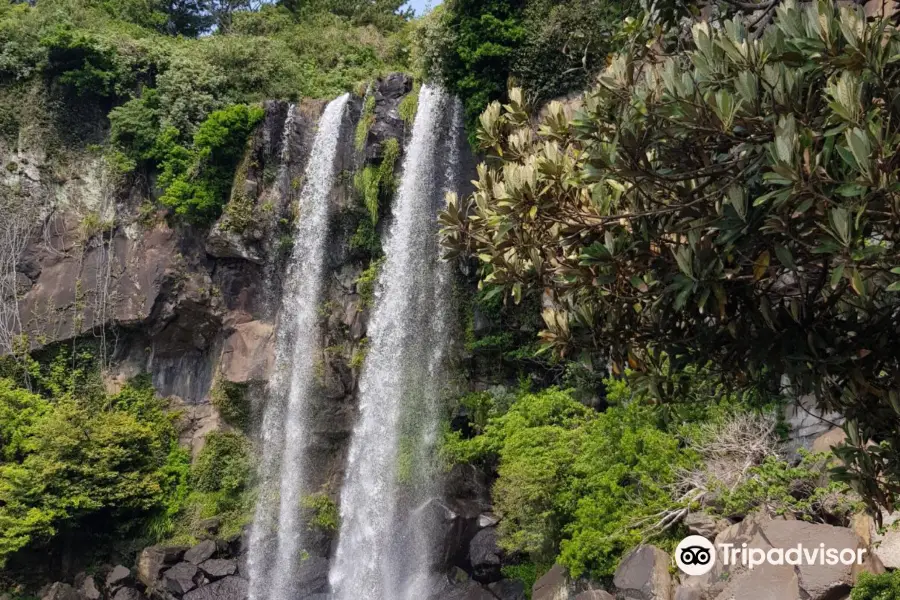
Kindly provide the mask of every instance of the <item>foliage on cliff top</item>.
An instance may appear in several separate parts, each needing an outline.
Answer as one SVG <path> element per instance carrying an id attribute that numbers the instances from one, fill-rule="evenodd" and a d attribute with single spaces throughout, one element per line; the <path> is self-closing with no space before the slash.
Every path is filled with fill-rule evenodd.
<path id="1" fill-rule="evenodd" d="M 104 394 L 90 354 L 62 352 L 45 367 L 27 359 L 28 376 L 33 392 L 8 377 L 0 378 L 0 566 L 19 549 L 47 544 L 61 531 L 77 529 L 82 519 L 103 514 L 111 527 L 128 525 L 162 507 L 180 482 L 171 478 L 171 456 L 178 453 L 176 431 L 162 401 L 157 399 L 147 377 L 134 380 L 117 394 Z"/>
<path id="2" fill-rule="evenodd" d="M 861 9 L 818 2 L 802 8 L 789 1 L 778 6 L 773 26 L 753 36 L 738 19 L 717 30 L 702 22 L 693 27 L 693 49 L 661 57 L 645 41 L 655 32 L 641 29 L 628 51 L 616 58 L 576 115 L 560 104 L 551 105 L 540 123 L 533 127 L 523 94 L 515 92 L 506 108 L 494 103 L 484 112 L 479 138 L 492 159 L 480 167 L 476 193 L 465 201 L 453 201 L 441 218 L 451 251 L 480 257 L 482 285 L 499 287 L 515 299 L 552 294 L 553 308 L 545 309 L 542 341 L 559 355 L 594 354 L 620 372 L 628 365 L 641 372 L 653 396 L 662 402 L 681 393 L 690 382 L 660 375 L 664 363 L 677 375 L 687 364 L 714 364 L 731 386 L 779 389 L 786 374 L 795 394 L 814 393 L 823 407 L 847 415 L 849 447 L 839 452 L 848 465 L 837 474 L 850 481 L 867 500 L 892 508 L 900 491 L 900 393 L 897 388 L 900 369 L 898 217 L 900 213 L 900 139 L 893 124 L 899 120 L 900 33 L 885 22 L 867 22 Z"/>
<path id="3" fill-rule="evenodd" d="M 464 101 L 468 123 L 474 131 L 479 113 L 491 102 L 504 98 L 510 81 L 525 87 L 530 97 L 539 102 L 583 89 L 597 72 L 604 67 L 624 17 L 637 9 L 637 1 L 615 2 L 607 0 L 565 0 L 561 2 L 546 0 L 450 0 L 424 18 L 417 31 L 419 69 L 442 81 Z"/>

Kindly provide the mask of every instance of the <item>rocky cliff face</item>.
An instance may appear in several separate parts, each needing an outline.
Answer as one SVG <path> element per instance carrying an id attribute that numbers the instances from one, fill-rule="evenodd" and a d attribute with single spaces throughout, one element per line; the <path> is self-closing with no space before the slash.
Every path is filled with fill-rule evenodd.
<path id="1" fill-rule="evenodd" d="M 3 257 L 8 273 L 1 277 L 4 309 L 0 319 L 0 341 L 6 352 L 16 345 L 35 350 L 78 338 L 97 338 L 111 388 L 139 372 L 150 372 L 159 394 L 175 397 L 187 410 L 185 441 L 198 450 L 206 433 L 223 425 L 210 400 L 210 391 L 218 380 L 262 389 L 272 367 L 283 267 L 289 255 L 296 202 L 323 101 L 306 101 L 296 106 L 281 102 L 266 102 L 264 122 L 257 128 L 236 174 L 232 197 L 222 217 L 208 232 L 175 223 L 152 204 L 153 183 L 140 178 L 125 185 L 112 179 L 102 158 L 87 151 L 47 152 L 40 139 L 21 140 L 18 148 L 0 148 L 2 205 L 19 207 L 2 232 L 10 249 Z M 356 149 L 352 133 L 363 106 L 363 98 L 353 98 L 339 158 L 340 182 L 331 196 L 337 218 L 328 253 L 327 300 L 321 312 L 327 323 L 321 374 L 329 403 L 321 412 L 322 482 L 337 481 L 343 441 L 349 433 L 357 368 L 350 365 L 364 342 L 368 312 L 355 283 L 369 261 L 348 247 L 361 213 L 359 195 L 353 188 L 353 175 L 367 164 L 380 162 L 387 138 L 403 139 L 407 128 L 399 113 L 399 103 L 412 89 L 411 79 L 396 74 L 374 84 L 375 116 L 362 148 Z"/>

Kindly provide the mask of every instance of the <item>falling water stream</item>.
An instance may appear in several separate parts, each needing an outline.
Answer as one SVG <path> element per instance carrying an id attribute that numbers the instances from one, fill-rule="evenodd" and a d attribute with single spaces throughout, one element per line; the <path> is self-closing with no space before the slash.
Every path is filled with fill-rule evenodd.
<path id="1" fill-rule="evenodd" d="M 304 527 L 298 509 L 304 488 L 306 466 L 304 460 L 310 420 L 308 409 L 311 395 L 314 391 L 314 363 L 318 345 L 317 324 L 329 220 L 329 196 L 336 180 L 336 160 L 349 94 L 328 103 L 319 123 L 304 178 L 306 183 L 300 195 L 298 221 L 294 237 L 294 246 L 284 285 L 281 314 L 277 332 L 275 370 L 269 384 L 267 402 L 262 427 L 261 496 L 258 501 L 250 538 L 250 600 L 296 600 L 295 579 L 301 559 Z M 285 134 L 285 145 L 292 121 L 289 117 Z"/>
<path id="2" fill-rule="evenodd" d="M 360 414 L 351 442 L 348 464 L 341 496 L 341 524 L 338 547 L 329 578 L 335 600 L 425 600 L 428 596 L 433 559 L 434 501 L 439 496 L 433 451 L 438 434 L 441 392 L 444 387 L 443 367 L 449 345 L 450 307 L 449 268 L 439 257 L 435 212 L 443 205 L 445 192 L 455 187 L 459 167 L 460 111 L 458 103 L 436 88 L 425 85 L 420 92 L 419 107 L 403 166 L 402 179 L 392 213 L 392 223 L 385 247 L 386 261 L 381 274 L 373 318 L 369 329 L 370 347 L 359 384 Z"/>

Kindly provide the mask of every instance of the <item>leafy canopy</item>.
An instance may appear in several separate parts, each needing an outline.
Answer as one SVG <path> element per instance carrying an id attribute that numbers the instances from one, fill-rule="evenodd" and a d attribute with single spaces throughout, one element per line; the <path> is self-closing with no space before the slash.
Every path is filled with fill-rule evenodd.
<path id="1" fill-rule="evenodd" d="M 896 315 L 900 305 L 900 257 L 897 252 L 900 218 L 900 137 L 894 125 L 900 118 L 900 33 L 885 22 L 868 22 L 860 7 L 841 7 L 822 1 L 800 8 L 794 1 L 779 4 L 772 26 L 751 34 L 739 18 L 715 30 L 703 21 L 692 26 L 692 48 L 669 55 L 657 53 L 668 42 L 645 43 L 660 31 L 647 21 L 625 53 L 617 56 L 578 108 L 553 102 L 535 127 L 521 91 L 512 90 L 508 105 L 493 104 L 483 113 L 478 138 L 490 159 L 480 166 L 476 192 L 466 200 L 453 199 L 441 218 L 449 253 L 478 256 L 482 286 L 506 292 L 515 300 L 546 293 L 542 341 L 561 356 L 593 355 L 610 359 L 617 373 L 629 366 L 642 373 L 653 396 L 663 401 L 683 392 L 688 382 L 678 377 L 686 365 L 713 365 L 731 385 L 778 389 L 786 377 L 796 394 L 814 393 L 822 406 L 847 415 L 850 446 L 840 452 L 850 466 L 838 476 L 851 481 L 864 498 L 892 507 L 900 487 L 900 339 Z"/>

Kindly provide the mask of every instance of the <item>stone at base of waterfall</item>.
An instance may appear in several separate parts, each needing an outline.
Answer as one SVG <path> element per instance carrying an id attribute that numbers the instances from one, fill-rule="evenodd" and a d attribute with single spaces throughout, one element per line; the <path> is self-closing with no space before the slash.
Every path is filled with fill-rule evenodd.
<path id="1" fill-rule="evenodd" d="M 213 540 L 204 540 L 187 551 L 184 555 L 184 561 L 197 565 L 213 557 L 217 549 L 217 543 Z"/>
<path id="2" fill-rule="evenodd" d="M 624 557 L 614 575 L 614 584 L 619 594 L 628 600 L 672 600 L 672 580 L 669 572 L 670 558 L 667 553 L 652 545 L 641 545 Z"/>
<path id="3" fill-rule="evenodd" d="M 232 559 L 210 559 L 199 564 L 199 569 L 211 580 L 216 580 L 230 575 L 234 575 L 237 571 L 237 562 Z"/>
<path id="4" fill-rule="evenodd" d="M 532 594 L 532 600 L 569 600 L 569 582 L 567 572 L 563 566 L 556 564 L 534 584 Z"/>
<path id="5" fill-rule="evenodd" d="M 247 600 L 248 596 L 249 586 L 247 581 L 241 578 L 234 576 L 229 576 L 207 585 L 195 589 L 184 595 L 184 600 Z"/>
<path id="6" fill-rule="evenodd" d="M 182 595 L 194 589 L 202 576 L 199 572 L 197 565 L 187 562 L 178 563 L 178 564 L 163 572 L 162 579 L 165 590 L 172 594 L 178 595 Z"/>
<path id="7" fill-rule="evenodd" d="M 183 546 L 151 546 L 143 550 L 139 556 L 137 567 L 137 576 L 141 583 L 148 588 L 153 589 L 156 585 L 161 573 L 164 569 L 181 561 L 189 547 Z"/>
<path id="8" fill-rule="evenodd" d="M 489 591 L 499 600 L 526 600 L 524 584 L 518 580 L 505 579 L 497 582 L 487 585 Z"/>
<path id="9" fill-rule="evenodd" d="M 502 551 L 499 547 L 497 531 L 493 526 L 483 529 L 476 534 L 469 544 L 469 558 L 473 571 L 473 578 L 479 581 L 488 582 L 499 580 L 501 576 L 500 572 L 502 560 Z"/>

